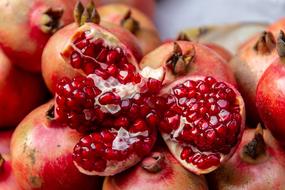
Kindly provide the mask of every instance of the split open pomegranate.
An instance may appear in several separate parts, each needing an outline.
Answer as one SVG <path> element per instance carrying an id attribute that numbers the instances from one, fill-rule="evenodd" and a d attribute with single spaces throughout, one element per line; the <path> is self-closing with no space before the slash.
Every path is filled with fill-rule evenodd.
<path id="1" fill-rule="evenodd" d="M 159 110 L 163 110 L 159 127 L 163 137 L 173 155 L 178 159 L 181 164 L 189 170 L 197 174 L 209 173 L 217 168 L 233 154 L 239 142 L 244 129 L 245 115 L 243 99 L 237 90 L 231 85 L 225 82 L 218 81 L 212 77 L 191 76 L 182 78 L 163 88 L 161 92 L 161 97 Z"/>
<path id="2" fill-rule="evenodd" d="M 64 78 L 58 83 L 56 97 L 56 119 L 62 123 L 81 132 L 86 134 L 75 147 L 73 156 L 75 164 L 81 172 L 91 175 L 113 175 L 124 170 L 140 161 L 142 157 L 149 153 L 156 139 L 156 126 L 158 119 L 158 115 L 156 112 L 156 95 L 160 89 L 163 72 L 161 72 L 157 79 L 153 78 L 143 78 L 144 70 L 141 74 L 134 70 L 128 75 L 133 75 L 126 81 L 121 79 L 121 77 L 111 76 L 105 80 L 99 75 L 95 74 L 91 74 L 86 77 L 76 77 L 72 80 Z"/>

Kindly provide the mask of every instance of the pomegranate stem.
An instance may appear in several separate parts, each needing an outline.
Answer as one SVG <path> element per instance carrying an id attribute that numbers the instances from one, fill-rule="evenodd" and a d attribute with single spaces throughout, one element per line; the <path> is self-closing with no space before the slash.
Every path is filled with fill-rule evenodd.
<path id="1" fill-rule="evenodd" d="M 165 157 L 162 153 L 158 152 L 154 152 L 150 157 L 144 159 L 141 164 L 141 167 L 145 170 L 151 173 L 157 173 L 161 171 L 162 169 L 162 164 L 164 163 Z"/>
<path id="2" fill-rule="evenodd" d="M 260 36 L 255 45 L 254 48 L 258 53 L 265 54 L 271 53 L 272 51 L 276 46 L 276 42 L 272 33 L 270 32 L 264 31 Z"/>
<path id="3" fill-rule="evenodd" d="M 254 138 L 246 145 L 244 146 L 243 151 L 244 154 L 255 160 L 256 159 L 261 156 L 265 154 L 266 152 L 266 145 L 263 136 L 263 130 L 260 124 L 259 124 L 256 129 Z"/>
<path id="4" fill-rule="evenodd" d="M 281 58 L 285 57 L 285 35 L 283 31 L 281 29 L 278 37 L 277 40 L 277 51 L 279 55 Z"/>

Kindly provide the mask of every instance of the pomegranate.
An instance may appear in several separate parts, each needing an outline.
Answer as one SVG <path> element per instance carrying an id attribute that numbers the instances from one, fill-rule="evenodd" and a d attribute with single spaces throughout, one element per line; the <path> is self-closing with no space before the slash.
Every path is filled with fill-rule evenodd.
<path id="1" fill-rule="evenodd" d="M 259 118 L 255 103 L 256 101 L 256 90 L 257 84 L 261 76 L 266 69 L 270 64 L 277 56 L 275 48 L 276 42 L 272 33 L 268 31 L 264 31 L 263 33 L 247 42 L 245 44 L 238 52 L 236 56 L 234 57 L 230 63 L 236 77 L 239 87 L 241 93 L 244 98 L 248 117 L 250 123 L 255 124 L 258 122 Z"/>
<path id="2" fill-rule="evenodd" d="M 9 0 L 9 2 L 5 1 L 0 1 L 0 20 L 3 20 L 0 24 L 0 45 L 11 60 L 16 64 L 26 70 L 36 72 L 40 72 L 41 57 L 44 46 L 51 35 L 59 28 L 67 24 L 72 22 L 72 9 L 76 2 L 76 0 L 64 0 L 60 1 L 54 0 Z"/>
<path id="3" fill-rule="evenodd" d="M 271 132 L 276 139 L 283 145 L 285 145 L 284 134 L 285 136 L 285 129 L 284 124 L 285 120 L 284 116 L 285 112 L 285 101 L 284 103 L 285 93 L 284 89 L 285 85 L 285 79 L 284 81 L 285 71 L 284 61 L 285 53 L 285 36 L 283 31 L 281 31 L 277 43 L 277 48 L 279 57 L 275 59 L 262 75 L 258 83 L 256 94 L 256 105 L 261 118 L 265 125 Z"/>
<path id="4" fill-rule="evenodd" d="M 86 77 L 82 76 L 76 77 L 72 79 L 64 78 L 58 83 L 56 91 L 56 105 L 55 107 L 56 119 L 65 125 L 75 129 L 80 132 L 86 134 L 74 148 L 74 162 L 81 172 L 90 175 L 100 175 L 104 176 L 113 175 L 122 171 L 130 167 L 140 161 L 143 157 L 149 153 L 156 139 L 156 126 L 158 119 L 156 111 L 156 95 L 161 87 L 161 81 L 163 78 L 163 72 L 152 72 L 153 76 L 147 76 L 150 74 L 144 70 L 139 73 L 133 65 L 133 69 L 120 74 L 113 75 L 105 77 L 100 76 L 100 73 L 90 74 Z M 120 69 L 118 66 L 113 69 Z"/>
<path id="5" fill-rule="evenodd" d="M 267 129 L 263 130 L 260 126 L 256 129 L 249 129 L 245 130 L 242 140 L 237 150 L 231 159 L 220 168 L 207 176 L 208 181 L 213 190 L 241 190 L 245 189 L 250 190 L 266 190 L 268 189 L 281 190 L 285 188 L 284 178 L 285 172 L 285 152 L 278 144 Z"/>
<path id="6" fill-rule="evenodd" d="M 7 131 L 8 130 L 4 131 L 0 131 L 0 153 L 3 154 L 8 154 L 10 151 L 10 143 L 11 137 L 13 133 L 13 131 L 11 130 Z"/>
<path id="7" fill-rule="evenodd" d="M 110 177 L 106 177 L 103 186 L 103 190 L 148 190 L 154 187 L 158 190 L 172 190 L 176 189 L 183 190 L 207 190 L 208 188 L 204 176 L 199 176 L 192 173 L 183 168 L 173 156 L 172 156 L 164 146 L 159 148 L 155 148 L 149 156 L 143 159 L 141 163 L 134 167 L 124 172 L 114 176 Z"/>
<path id="8" fill-rule="evenodd" d="M 215 43 L 214 43 L 206 42 L 208 43 L 203 43 L 204 45 L 213 50 L 223 58 L 227 63 L 232 59 L 233 55 L 228 50 L 221 46 Z M 176 39 L 176 40 L 181 41 L 191 41 L 191 40 L 187 33 L 183 32 L 180 32 L 177 38 Z"/>
<path id="9" fill-rule="evenodd" d="M 268 26 L 268 30 L 272 32 L 275 37 L 278 37 L 280 30 L 284 30 L 285 28 L 285 18 L 283 18 L 285 17 L 281 18 L 270 25 Z"/>
<path id="10" fill-rule="evenodd" d="M 32 190 L 38 189 L 45 190 L 76 190 L 81 189 L 88 190 L 101 189 L 98 186 L 98 177 L 87 176 L 79 172 L 73 163 L 72 154 L 73 147 L 82 136 L 81 134 L 67 127 L 63 127 L 60 123 L 52 119 L 54 114 L 52 108 L 53 102 L 49 102 L 31 112 L 19 125 L 16 129 L 12 137 L 11 146 L 12 167 L 16 178 L 21 188 Z"/>
<path id="11" fill-rule="evenodd" d="M 11 167 L 10 159 L 8 155 L 1 155 L 0 153 L 0 189 L 3 190 L 20 190 L 20 188 L 17 183 Z"/>
<path id="12" fill-rule="evenodd" d="M 4 53 L 0 50 L 0 112 L 0 128 L 15 127 L 23 118 L 27 114 L 33 109 L 40 104 L 45 101 L 47 95 L 47 91 L 45 87 L 44 83 L 40 76 L 33 74 L 27 72 L 15 67 Z"/>
<path id="13" fill-rule="evenodd" d="M 10 142 L 13 131 L 0 131 L 0 189 L 3 190 L 20 190 L 20 189 L 15 179 L 13 172 L 11 168 L 10 155 L 9 157 L 10 147 Z"/>
<path id="14" fill-rule="evenodd" d="M 137 0 L 101 0 L 101 3 L 104 4 L 111 4 L 118 3 L 125 4 L 127 5 L 135 8 L 138 9 L 148 16 L 148 17 L 152 19 L 154 17 L 155 9 L 155 4 L 156 4 L 154 0 L 143 0 L 145 1 Z"/>
<path id="15" fill-rule="evenodd" d="M 163 88 L 161 92 L 161 98 L 158 110 L 164 110 L 161 116 L 162 120 L 159 123 L 159 128 L 163 138 L 174 157 L 187 169 L 197 174 L 209 173 L 217 168 L 224 162 L 228 160 L 234 152 L 239 142 L 244 129 L 245 116 L 244 103 L 242 98 L 238 91 L 233 86 L 228 83 L 219 81 L 210 76 L 206 77 L 198 76 L 193 75 L 181 78 Z"/>
<path id="16" fill-rule="evenodd" d="M 156 47 L 160 45 L 161 41 L 157 30 L 152 21 L 141 12 L 135 8 L 130 7 L 126 5 L 120 4 L 109 4 L 98 8 L 98 11 L 101 16 L 102 20 L 106 20 L 105 21 L 114 23 L 127 29 L 135 35 L 138 39 L 143 52 L 143 54 L 145 54 L 156 48 Z"/>
<path id="17" fill-rule="evenodd" d="M 130 62 L 137 66 L 137 60 L 141 60 L 142 54 L 135 37 L 130 33 L 122 28 L 105 22 L 101 22 L 101 25 L 95 24 L 100 22 L 100 18 L 92 3 L 88 5 L 85 9 L 79 1 L 74 12 L 76 23 L 67 26 L 57 32 L 48 42 L 44 50 L 42 58 L 42 68 L 43 76 L 48 87 L 52 93 L 54 93 L 57 82 L 63 77 L 71 78 L 77 75 L 81 75 L 85 73 L 89 74 L 95 71 L 104 73 L 106 68 L 101 68 L 102 63 L 106 62 L 108 57 L 115 56 L 113 62 Z M 92 14 L 88 20 L 93 22 L 86 23 L 79 27 L 80 23 L 84 23 L 86 10 L 91 10 Z"/>
<path id="18" fill-rule="evenodd" d="M 203 45 L 195 42 L 183 41 L 176 41 L 172 42 L 167 42 L 157 48 L 145 56 L 140 63 L 140 68 L 150 67 L 155 69 L 163 67 L 166 72 L 166 75 L 164 80 L 164 84 L 168 84 L 173 81 L 180 77 L 187 75 L 207 75 L 215 77 L 219 80 L 228 82 L 235 86 L 236 84 L 233 74 L 230 69 L 226 63 L 217 53 Z"/>

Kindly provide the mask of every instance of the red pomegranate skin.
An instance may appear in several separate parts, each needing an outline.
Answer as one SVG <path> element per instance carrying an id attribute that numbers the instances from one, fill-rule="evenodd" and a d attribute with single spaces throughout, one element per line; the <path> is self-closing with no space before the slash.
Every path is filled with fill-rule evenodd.
<path id="1" fill-rule="evenodd" d="M 81 74 L 77 71 L 69 64 L 65 61 L 61 54 L 64 50 L 69 42 L 69 40 L 75 33 L 78 28 L 77 24 L 73 23 L 64 27 L 54 34 L 49 40 L 44 49 L 42 57 L 42 74 L 45 82 L 50 92 L 54 94 L 55 92 L 56 85 L 59 80 L 64 77 L 72 78 L 76 76 Z M 110 23 L 102 22 L 102 25 L 109 31 L 119 38 L 123 43 L 128 45 L 127 46 L 133 54 L 138 61 L 142 58 L 142 53 L 137 41 L 133 35 L 129 32 L 125 30 Z"/>
<path id="2" fill-rule="evenodd" d="M 71 23 L 73 20 L 72 10 L 77 0 L 63 0 L 59 1 L 55 0 L 9 0 L 9 2 L 5 1 L 0 1 L 0 20 L 5 21 L 0 23 L 0 45 L 4 50 L 8 57 L 12 59 L 14 63 L 28 71 L 39 72 L 41 67 L 41 55 L 45 44 L 54 31 L 45 32 L 42 28 L 49 18 L 44 13 L 51 8 L 53 10 L 62 10 L 63 12 L 62 16 L 59 20 L 59 26 L 62 26 Z"/>
<path id="3" fill-rule="evenodd" d="M 11 166 L 10 155 L 9 157 L 10 149 L 10 142 L 13 131 L 11 130 L 5 131 L 0 131 L 0 154 L 2 157 L 0 160 L 3 159 L 5 160 L 4 163 L 0 164 L 0 189 L 3 190 L 20 190 L 20 188 L 17 183 L 12 170 Z"/>
<path id="4" fill-rule="evenodd" d="M 231 60 L 233 56 L 228 50 L 221 46 L 217 44 L 213 43 L 205 43 L 204 45 L 213 50 L 223 58 L 227 63 Z"/>
<path id="5" fill-rule="evenodd" d="M 67 127 L 63 127 L 55 121 L 51 121 L 46 118 L 46 112 L 53 103 L 50 102 L 36 109 L 27 116 L 19 125 L 16 129 L 12 137 L 11 146 L 12 167 L 15 172 L 16 178 L 21 188 L 29 190 L 76 190 L 80 189 L 84 190 L 99 189 L 98 184 L 98 177 L 92 177 L 80 173 L 73 163 L 72 154 L 74 145 L 78 142 L 82 135 L 75 131 Z"/>
<path id="6" fill-rule="evenodd" d="M 178 162 L 171 154 L 163 144 L 153 150 L 153 154 L 157 152 L 164 156 L 164 160 L 158 164 L 161 170 L 153 173 L 143 168 L 144 162 L 148 162 L 148 161 L 151 157 L 151 155 L 145 158 L 141 163 L 134 167 L 124 172 L 114 176 L 105 178 L 103 186 L 103 190 L 148 190 L 154 188 L 157 190 L 172 190 L 176 189 L 183 190 L 207 190 L 208 188 L 204 176 L 202 175 L 199 176 L 189 172 L 181 166 Z"/>
<path id="7" fill-rule="evenodd" d="M 0 50 L 0 116 L 0 129 L 7 128 L 13 128 L 33 109 L 44 102 L 48 95 L 48 93 L 41 76 L 37 74 L 32 74 L 15 67 L 4 53 Z"/>
<path id="8" fill-rule="evenodd" d="M 242 140 L 237 150 L 231 159 L 220 168 L 207 176 L 208 181 L 210 187 L 214 190 L 269 190 L 267 189 L 281 190 L 285 189 L 284 174 L 285 176 L 285 154 L 284 149 L 281 148 L 276 141 L 269 131 L 265 129 L 263 132 L 263 137 L 265 141 L 266 147 L 266 155 L 261 157 L 256 160 L 252 160 L 249 162 L 243 159 L 241 156 L 243 153 L 243 147 L 251 141 L 254 137 L 255 129 L 247 129 L 244 133 Z"/>
<path id="9" fill-rule="evenodd" d="M 13 130 L 4 130 L 6 131 L 2 130 L 4 131 L 0 131 L 0 154 L 8 154 L 10 151 L 10 142 L 13 132 Z"/>
<path id="10" fill-rule="evenodd" d="M 285 132 L 285 125 L 284 127 L 285 119 L 284 115 L 285 113 L 285 67 L 283 58 L 278 58 L 269 66 L 262 76 L 258 84 L 257 91 L 256 104 L 261 118 L 265 125 L 271 132 L 276 139 L 285 147 L 285 138 L 284 140 Z"/>
<path id="11" fill-rule="evenodd" d="M 9 156 L 5 154 L 4 156 L 4 154 L 2 155 L 5 161 L 4 162 L 2 166 L 0 166 L 0 189 L 3 190 L 22 190 L 18 185 L 12 170 L 11 163 Z"/>

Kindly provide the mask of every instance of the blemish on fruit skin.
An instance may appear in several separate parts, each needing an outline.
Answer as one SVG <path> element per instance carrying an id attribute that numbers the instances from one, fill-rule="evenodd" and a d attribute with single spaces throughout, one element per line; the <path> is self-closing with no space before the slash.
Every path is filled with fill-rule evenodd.
<path id="1" fill-rule="evenodd" d="M 31 176 L 30 175 L 29 180 L 33 188 L 41 188 L 42 184 L 42 183 L 41 179 L 37 176 Z"/>
<path id="2" fill-rule="evenodd" d="M 35 165 L 36 161 L 35 156 L 36 150 L 34 149 L 33 148 L 27 156 L 31 159 L 30 160 L 32 165 Z"/>

